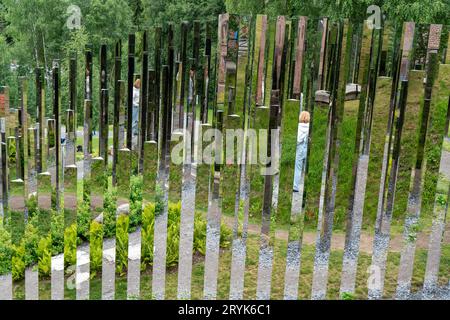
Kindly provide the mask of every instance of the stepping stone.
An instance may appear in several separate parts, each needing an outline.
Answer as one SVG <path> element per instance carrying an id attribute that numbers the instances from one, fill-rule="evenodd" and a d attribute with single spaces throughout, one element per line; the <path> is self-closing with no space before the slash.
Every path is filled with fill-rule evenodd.
<path id="1" fill-rule="evenodd" d="M 330 94 L 328 91 L 322 90 L 317 90 L 315 94 L 315 102 L 320 104 L 329 105 L 330 101 Z"/>

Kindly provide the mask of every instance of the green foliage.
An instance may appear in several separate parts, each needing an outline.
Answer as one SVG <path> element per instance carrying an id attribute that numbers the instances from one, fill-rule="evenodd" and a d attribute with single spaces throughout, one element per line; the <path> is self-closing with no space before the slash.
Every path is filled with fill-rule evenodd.
<path id="1" fill-rule="evenodd" d="M 60 253 L 64 251 L 64 218 L 62 214 L 53 214 L 52 217 L 51 229 L 52 249 L 52 254 L 55 255 Z"/>
<path id="2" fill-rule="evenodd" d="M 115 193 L 109 192 L 105 192 L 104 203 L 103 220 L 104 230 L 104 237 L 108 238 L 115 236 L 116 232 L 116 217 L 117 205 L 117 201 Z"/>
<path id="3" fill-rule="evenodd" d="M 121 275 L 123 275 L 127 269 L 128 263 L 128 234 L 129 224 L 130 220 L 128 216 L 124 215 L 120 215 L 117 219 L 116 236 L 116 272 Z"/>
<path id="4" fill-rule="evenodd" d="M 142 176 L 132 176 L 130 183 L 131 190 L 130 199 L 130 212 L 129 216 L 130 222 L 130 232 L 135 231 L 137 226 L 141 224 L 142 216 L 142 203 L 143 197 L 142 199 L 143 180 Z"/>
<path id="5" fill-rule="evenodd" d="M 33 194 L 26 201 L 26 206 L 28 209 L 28 216 L 31 217 L 35 216 L 38 210 L 37 196 Z"/>
<path id="6" fill-rule="evenodd" d="M 25 248 L 25 252 L 24 261 L 27 267 L 32 265 L 34 262 L 38 260 L 38 256 L 37 252 L 38 244 L 41 238 L 38 231 L 38 220 L 37 216 L 34 216 L 29 219 L 27 226 L 26 224 L 25 232 L 24 236 L 21 242 Z"/>
<path id="7" fill-rule="evenodd" d="M 118 273 L 123 275 L 127 270 L 128 256 L 128 234 L 131 230 L 131 216 L 120 216 L 115 225 L 115 195 L 106 193 L 105 198 L 104 226 L 96 221 L 91 222 L 91 214 L 89 206 L 83 202 L 78 205 L 77 212 L 77 221 L 65 229 L 64 224 L 64 215 L 49 211 L 46 216 L 51 223 L 44 233 L 39 229 L 41 212 L 30 217 L 24 231 L 24 235 L 18 244 L 12 245 L 11 236 L 7 229 L 0 222 L 0 275 L 13 271 L 14 280 L 23 280 L 25 268 L 37 263 L 40 276 L 47 277 L 51 272 L 51 257 L 64 252 L 64 263 L 66 267 L 76 263 L 76 246 L 84 241 L 90 241 L 91 277 L 95 276 L 102 266 L 102 256 L 103 238 L 115 235 L 117 248 L 116 261 L 116 269 Z M 142 242 L 141 252 L 143 269 L 152 264 L 153 258 L 155 211 L 156 207 L 161 214 L 164 207 L 161 196 L 157 205 L 153 203 L 147 204 L 144 210 L 136 210 L 135 215 L 140 219 L 135 221 L 135 227 L 141 224 Z M 174 204 L 170 202 L 168 212 L 167 267 L 175 266 L 179 259 L 179 248 L 181 203 Z M 206 253 L 206 219 L 200 214 L 195 215 L 194 229 L 193 250 L 202 254 Z M 222 248 L 229 247 L 231 240 L 231 230 L 222 224 L 220 244 Z M 142 185 L 142 179 L 134 179 L 135 201 L 141 203 L 142 199 L 139 195 Z"/>
<path id="8" fill-rule="evenodd" d="M 103 225 L 96 221 L 92 221 L 90 229 L 90 266 L 91 278 L 96 276 L 97 272 L 101 270 L 102 266 L 102 262 L 103 252 L 102 250 L 103 246 Z"/>
<path id="9" fill-rule="evenodd" d="M 193 249 L 194 251 L 198 251 L 200 254 L 205 255 L 206 253 L 206 237 L 207 225 L 207 221 L 200 216 L 199 215 L 195 215 L 194 222 L 194 228 L 193 245 Z"/>
<path id="10" fill-rule="evenodd" d="M 0 274 L 8 273 L 11 269 L 11 259 L 13 251 L 12 249 L 11 242 L 11 238 L 10 234 L 7 230 L 3 225 L 3 222 L 0 218 Z"/>
<path id="11" fill-rule="evenodd" d="M 167 242 L 166 263 L 168 267 L 177 265 L 179 258 L 180 217 L 181 213 L 181 202 L 177 203 L 169 203 L 168 211 Z M 151 203 L 144 208 L 142 216 L 143 222 L 141 231 L 142 233 L 142 245 L 141 258 L 142 260 L 141 269 L 145 269 L 147 265 L 152 265 L 153 259 L 154 224 L 155 214 L 155 204 Z M 194 252 L 198 252 L 204 255 L 206 252 L 206 219 L 199 214 L 196 214 L 194 221 L 193 248 Z M 220 245 L 223 249 L 229 247 L 231 240 L 231 230 L 223 224 L 221 226 L 221 232 Z"/>
<path id="12" fill-rule="evenodd" d="M 38 265 L 39 275 L 42 276 L 50 276 L 51 272 L 51 268 L 52 248 L 52 239 L 50 235 L 48 236 L 40 239 L 37 251 L 38 257 Z"/>
<path id="13" fill-rule="evenodd" d="M 16 145 L 12 143 L 8 144 L 8 159 L 9 163 L 14 164 L 16 161 Z"/>
<path id="14" fill-rule="evenodd" d="M 153 254 L 154 232 L 154 222 L 155 204 L 151 203 L 144 208 L 142 215 L 141 242 L 141 268 L 144 269 L 147 265 L 151 265 L 153 261 Z"/>
<path id="15" fill-rule="evenodd" d="M 13 280 L 19 280 L 23 278 L 25 274 L 25 267 L 26 269 L 25 260 L 25 247 L 22 243 L 21 245 L 13 245 L 12 266 L 12 276 Z"/>
<path id="16" fill-rule="evenodd" d="M 341 295 L 341 299 L 344 300 L 355 300 L 355 295 L 351 293 L 347 292 L 343 292 Z"/>
<path id="17" fill-rule="evenodd" d="M 84 202 L 82 204 L 78 206 L 77 223 L 77 236 L 83 241 L 88 241 L 89 239 L 89 235 L 91 216 L 89 205 Z"/>
<path id="18" fill-rule="evenodd" d="M 77 250 L 77 226 L 76 224 L 72 224 L 72 225 L 65 229 L 64 236 L 64 264 L 66 267 L 72 265 L 76 264 Z"/>

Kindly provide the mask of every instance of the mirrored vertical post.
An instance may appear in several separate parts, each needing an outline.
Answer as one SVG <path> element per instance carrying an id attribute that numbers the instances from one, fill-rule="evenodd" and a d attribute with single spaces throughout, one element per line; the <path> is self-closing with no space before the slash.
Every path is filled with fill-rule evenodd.
<path id="1" fill-rule="evenodd" d="M 162 32 L 161 27 L 156 27 L 154 34 L 154 58 L 155 80 L 155 85 L 154 90 L 155 94 L 154 99 L 155 104 L 154 119 L 154 124 L 153 131 L 154 133 L 153 140 L 158 141 L 160 126 L 160 103 L 161 95 L 160 97 L 161 83 L 161 37 Z"/>
<path id="2" fill-rule="evenodd" d="M 91 171 L 92 146 L 92 116 L 93 112 L 92 107 L 92 100 L 84 100 L 84 121 L 83 144 L 83 151 L 84 155 L 83 164 L 83 188 L 84 192 L 83 193 L 85 197 L 89 194 L 89 187 L 90 187 L 89 183 Z M 89 199 L 84 197 L 83 201 L 89 201 Z"/>
<path id="3" fill-rule="evenodd" d="M 270 95 L 269 132 L 267 133 L 265 166 L 264 171 L 264 191 L 262 207 L 261 233 L 260 244 L 257 289 L 257 299 L 270 299 L 271 287 L 274 237 L 275 225 L 271 222 L 275 212 L 272 212 L 273 186 L 274 176 L 278 174 L 278 167 L 279 147 L 278 142 L 279 128 L 279 116 L 282 93 L 282 86 L 284 75 L 284 70 L 283 66 L 286 41 L 286 18 L 283 16 L 278 16 L 276 22 L 274 48 L 271 65 L 271 73 L 272 75 Z"/>
<path id="4" fill-rule="evenodd" d="M 64 275 L 73 278 L 75 275 L 77 260 L 77 208 L 78 204 L 77 199 L 77 167 L 74 163 L 65 166 L 64 171 Z M 76 288 L 76 282 L 74 286 L 73 281 L 67 281 L 67 285 L 64 286 L 65 294 L 65 299 L 74 299 L 76 294 L 75 290 Z"/>
<path id="5" fill-rule="evenodd" d="M 158 172 L 158 179 L 156 192 L 155 207 L 154 240 L 153 270 L 152 283 L 152 295 L 157 299 L 164 299 L 165 294 L 166 256 L 167 234 L 168 196 L 168 180 L 169 158 L 170 154 L 169 150 L 169 146 L 171 127 L 171 112 L 170 97 L 169 83 L 171 78 L 169 76 L 169 66 L 163 64 L 162 69 L 162 81 L 161 94 L 162 98 L 161 109 L 161 127 L 160 136 L 158 142 L 159 144 L 160 156 Z"/>
<path id="6" fill-rule="evenodd" d="M 418 124 L 417 136 L 418 140 L 415 161 L 412 168 L 412 182 L 409 186 L 409 192 L 407 206 L 407 211 L 405 219 L 403 246 L 401 254 L 396 294 L 396 299 L 405 299 L 409 298 L 411 291 L 417 235 L 417 227 L 424 222 L 421 216 L 422 206 L 421 208 L 423 187 L 422 183 L 425 176 L 425 145 L 429 128 L 429 119 L 431 111 L 431 100 L 433 91 L 434 83 L 438 75 L 438 52 L 440 44 L 442 25 L 432 24 L 429 27 L 426 63 L 427 61 L 426 79 L 423 97 L 423 104 L 419 113 L 421 115 L 420 124 Z M 442 131 L 438 141 L 442 140 L 447 134 Z"/>
<path id="7" fill-rule="evenodd" d="M 23 247 L 25 244 L 23 239 L 25 231 L 25 212 L 26 208 L 25 203 L 25 189 L 24 180 L 20 179 L 14 179 L 10 181 L 8 210 L 10 219 L 9 223 L 10 225 L 11 243 L 15 248 L 12 254 L 11 267 L 12 267 L 13 283 L 12 289 L 13 291 L 13 299 L 22 300 L 25 298 L 25 286 L 18 281 L 22 280 L 25 276 L 25 269 L 22 267 L 25 262 L 21 255 L 21 251 L 26 249 Z"/>
<path id="8" fill-rule="evenodd" d="M 400 92 L 398 99 L 399 113 L 395 125 L 395 130 L 392 126 L 393 135 L 391 152 L 387 154 L 382 174 L 384 177 L 380 184 L 380 194 L 378 204 L 378 208 L 373 246 L 372 261 L 372 268 L 376 268 L 379 272 L 379 281 L 374 285 L 368 288 L 368 299 L 379 299 L 383 296 L 387 254 L 389 249 L 391 224 L 394 207 L 395 193 L 401 149 L 401 140 L 407 102 L 409 82 L 410 56 L 413 44 L 415 29 L 415 24 L 407 22 L 403 25 L 402 46 L 399 74 Z"/>
<path id="9" fill-rule="evenodd" d="M 133 112 L 133 91 L 134 83 L 135 61 L 135 34 L 128 34 L 128 65 L 127 88 L 127 119 L 126 124 L 127 122 L 126 135 L 126 147 L 130 150 L 132 150 L 132 134 Z"/>
<path id="10" fill-rule="evenodd" d="M 107 48 L 106 44 L 102 44 L 100 48 L 100 74 L 99 78 L 100 82 L 100 94 L 99 123 L 99 156 L 103 158 L 105 162 L 106 166 L 108 162 L 108 143 L 109 123 L 108 119 L 109 115 L 109 93 L 107 79 L 108 81 L 107 64 Z"/>
<path id="11" fill-rule="evenodd" d="M 44 280 L 51 276 L 51 272 L 47 263 L 49 259 L 51 259 L 52 254 L 51 247 L 52 240 L 51 233 L 52 201 L 52 194 L 53 190 L 52 185 L 52 178 L 50 172 L 43 172 L 38 174 L 37 181 L 37 195 L 39 215 L 38 218 L 38 232 L 40 237 L 38 247 L 45 248 L 48 250 L 40 250 L 38 256 L 38 265 L 40 284 Z M 43 287 L 39 286 L 41 298 L 44 295 L 45 291 Z"/>
<path id="12" fill-rule="evenodd" d="M 66 125 L 65 158 L 65 164 L 66 166 L 70 165 L 74 165 L 76 162 L 76 152 L 75 148 L 76 138 L 76 115 L 74 110 L 71 109 L 66 111 Z"/>
<path id="13" fill-rule="evenodd" d="M 62 182 L 61 169 L 62 162 L 61 153 L 61 136 L 60 113 L 60 70 L 58 61 L 54 61 L 52 72 L 53 80 L 53 116 L 55 123 L 55 133 L 54 137 L 55 151 L 55 176 L 56 198 L 56 207 L 59 212 L 60 209 L 60 201 L 61 197 L 60 192 L 60 182 Z"/>
<path id="14" fill-rule="evenodd" d="M 140 107 L 139 122 L 139 143 L 138 141 L 139 149 L 139 172 L 142 172 L 143 165 L 144 149 L 144 144 L 146 140 L 147 132 L 146 134 L 147 126 L 147 117 L 149 106 L 148 96 L 149 82 L 148 74 L 149 62 L 148 39 L 148 34 L 147 30 L 144 30 L 142 36 L 142 42 L 143 50 L 142 54 L 141 77 L 140 100 L 141 109 Z"/>
<path id="15" fill-rule="evenodd" d="M 37 164 L 37 171 L 40 173 L 46 171 L 46 150 L 47 152 L 46 143 L 46 125 L 47 123 L 45 117 L 45 97 L 44 76 L 44 72 L 43 68 L 36 68 L 35 72 L 36 80 L 36 105 L 37 115 L 38 135 Z"/>
<path id="16" fill-rule="evenodd" d="M 128 234 L 129 220 L 129 214 L 131 214 L 130 197 L 130 186 L 131 164 L 131 151 L 125 148 L 118 151 L 117 178 L 117 210 L 115 250 L 115 272 L 117 275 L 124 276 L 127 272 L 129 261 L 129 238 Z M 119 298 L 117 290 L 118 286 L 115 286 L 116 296 Z M 111 298 L 114 297 L 114 292 L 110 292 Z M 120 297 L 124 300 L 127 296 L 127 295 Z"/>
<path id="17" fill-rule="evenodd" d="M 207 219 L 206 247 L 204 277 L 204 286 L 203 297 L 207 300 L 214 300 L 217 296 L 219 258 L 220 234 L 220 228 L 222 212 L 222 203 L 221 178 L 223 159 L 223 138 L 222 134 L 223 126 L 223 110 L 218 109 L 215 118 L 215 123 L 214 146 L 213 179 L 211 179 L 211 197 L 208 208 Z"/>
<path id="18" fill-rule="evenodd" d="M 105 165 L 103 157 L 96 157 L 91 160 L 90 194 L 90 208 L 91 212 L 90 235 L 89 243 L 90 242 L 89 252 L 90 256 L 90 269 L 89 267 L 91 278 L 89 299 L 97 300 L 101 299 L 101 293 L 92 289 L 92 280 L 102 268 L 103 256 L 103 223 L 104 195 L 107 189 L 107 178 L 105 172 Z"/>
<path id="19" fill-rule="evenodd" d="M 125 89 L 125 82 L 120 79 L 121 74 L 120 70 L 121 66 L 121 43 L 120 41 L 116 44 L 115 57 L 115 62 L 114 85 L 114 101 L 113 124 L 113 154 L 112 169 L 113 185 L 117 184 L 116 183 L 116 176 L 118 156 L 118 150 L 124 147 L 123 143 L 124 141 L 123 136 L 124 132 L 123 123 L 124 119 L 120 119 L 125 115 L 122 108 L 124 107 L 122 102 L 124 101 Z"/>
<path id="20" fill-rule="evenodd" d="M 36 154 L 37 146 L 36 148 L 37 136 L 37 128 L 28 128 L 27 140 L 27 147 L 28 173 L 29 187 L 28 189 L 30 194 L 36 192 Z"/>
<path id="21" fill-rule="evenodd" d="M 19 77 L 20 89 L 20 98 L 19 121 L 19 137 L 20 137 L 18 142 L 20 147 L 19 149 L 20 155 L 21 177 L 24 182 L 24 186 L 25 194 L 28 195 L 28 156 L 28 98 L 28 83 L 26 77 Z"/>
<path id="22" fill-rule="evenodd" d="M 362 145 L 363 139 L 368 139 L 368 137 L 363 138 L 364 126 L 364 113 L 368 112 L 366 105 L 367 98 L 371 55 L 372 30 L 368 28 L 367 21 L 363 21 L 361 42 L 359 52 L 359 68 L 357 71 L 357 80 L 361 87 L 361 92 L 359 101 L 356 130 L 355 142 L 353 156 L 352 185 L 349 199 L 347 216 L 346 237 L 344 252 L 340 291 L 341 296 L 345 293 L 354 293 L 359 252 L 360 240 L 360 236 L 363 220 L 364 198 L 365 196 L 368 172 L 369 154 L 368 150 Z M 372 132 L 367 131 L 368 135 Z"/>

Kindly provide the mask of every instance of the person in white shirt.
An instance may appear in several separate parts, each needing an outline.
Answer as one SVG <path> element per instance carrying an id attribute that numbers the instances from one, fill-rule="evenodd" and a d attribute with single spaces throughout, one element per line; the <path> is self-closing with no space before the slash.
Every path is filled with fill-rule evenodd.
<path id="1" fill-rule="evenodd" d="M 295 165 L 294 182 L 293 191 L 298 193 L 302 173 L 305 161 L 307 154 L 308 141 L 309 133 L 310 115 L 308 111 L 303 111 L 300 115 L 299 119 L 297 141 L 297 147 Z"/>
<path id="2" fill-rule="evenodd" d="M 138 134 L 138 126 L 139 112 L 140 92 L 140 85 L 141 87 L 140 79 L 136 79 L 133 89 L 133 95 L 132 116 L 132 130 L 133 136 L 137 136 Z"/>

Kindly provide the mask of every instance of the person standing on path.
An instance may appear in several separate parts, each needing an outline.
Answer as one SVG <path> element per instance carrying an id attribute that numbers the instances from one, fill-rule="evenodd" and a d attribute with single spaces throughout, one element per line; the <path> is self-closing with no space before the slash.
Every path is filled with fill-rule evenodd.
<path id="1" fill-rule="evenodd" d="M 297 145 L 295 165 L 294 182 L 293 189 L 294 193 L 299 191 L 299 187 L 304 165 L 307 153 L 308 141 L 309 134 L 310 114 L 306 111 L 302 111 L 299 117 L 298 131 L 297 140 Z"/>

